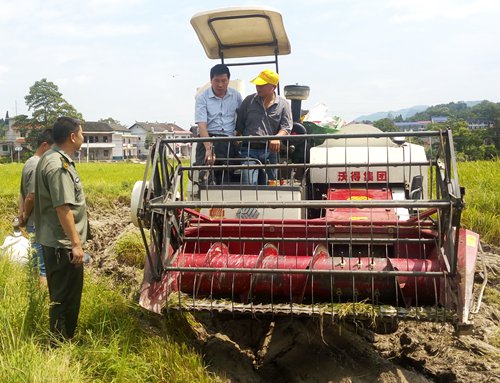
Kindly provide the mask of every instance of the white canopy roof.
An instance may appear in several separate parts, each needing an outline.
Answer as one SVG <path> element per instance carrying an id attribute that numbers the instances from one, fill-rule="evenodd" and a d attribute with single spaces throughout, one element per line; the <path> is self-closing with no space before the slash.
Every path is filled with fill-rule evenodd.
<path id="1" fill-rule="evenodd" d="M 230 7 L 197 13 L 190 20 L 209 59 L 267 56 L 290 54 L 291 50 L 290 44 L 285 31 L 281 14 L 277 11 L 270 8 L 258 7 Z"/>

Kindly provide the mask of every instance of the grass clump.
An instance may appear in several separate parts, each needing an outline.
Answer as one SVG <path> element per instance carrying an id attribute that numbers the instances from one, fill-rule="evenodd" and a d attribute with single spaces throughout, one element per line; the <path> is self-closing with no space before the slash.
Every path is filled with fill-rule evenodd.
<path id="1" fill-rule="evenodd" d="M 484 298 L 483 296 L 484 301 L 490 304 L 500 306 L 500 291 L 495 289 L 488 286 L 486 286 L 484 293 Z"/>
<path id="2" fill-rule="evenodd" d="M 119 237 L 116 241 L 113 248 L 113 253 L 115 254 L 116 258 L 119 263 L 140 268 L 144 268 L 144 261 L 146 256 L 146 252 L 141 234 L 138 230 L 134 230 L 126 232 Z"/>
<path id="3" fill-rule="evenodd" d="M 497 329 L 493 335 L 494 336 L 490 337 L 489 342 L 492 346 L 494 346 L 498 348 L 500 348 L 500 329 Z"/>

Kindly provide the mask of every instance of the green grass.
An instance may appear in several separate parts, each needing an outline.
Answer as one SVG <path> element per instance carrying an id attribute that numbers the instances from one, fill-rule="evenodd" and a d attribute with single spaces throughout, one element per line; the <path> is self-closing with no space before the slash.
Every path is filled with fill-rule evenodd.
<path id="1" fill-rule="evenodd" d="M 26 267 L 11 263 L 5 258 L 0 258 L 0 265 L 0 378 L 2 382 L 167 382 L 208 382 L 219 381 L 216 377 L 206 371 L 201 358 L 185 341 L 186 337 L 179 337 L 175 329 L 170 330 L 164 318 L 146 312 L 110 288 L 105 278 L 97 279 L 87 272 L 84 289 L 78 329 L 74 341 L 66 343 L 55 349 L 49 348 L 48 319 L 48 300 L 46 291 L 36 285 L 37 278 Z"/>
<path id="2" fill-rule="evenodd" d="M 113 204 L 117 201 L 126 203 L 130 203 L 130 194 L 135 182 L 143 179 L 145 168 L 145 164 L 123 163 L 82 163 L 77 165 L 77 170 L 81 178 L 86 196 L 87 202 L 90 207 L 97 205 L 101 207 L 107 207 Z"/>
<path id="3" fill-rule="evenodd" d="M 486 161 L 462 162 L 458 164 L 459 180 L 461 185 L 466 187 L 465 200 L 465 204 L 466 208 L 462 216 L 462 226 L 467 228 L 480 234 L 482 241 L 488 243 L 500 246 L 500 160 L 496 161 Z"/>
<path id="4" fill-rule="evenodd" d="M 18 209 L 18 203 L 20 184 L 20 177 L 23 164 L 11 163 L 13 164 L 0 164 L 0 209 L 1 213 L 0 218 L 0 242 L 3 242 L 4 238 L 11 233 L 12 229 L 11 221 L 17 215 Z"/>
<path id="5" fill-rule="evenodd" d="M 75 342 L 64 344 L 58 349 L 49 349 L 48 318 L 48 294 L 36 285 L 37 278 L 25 267 L 14 264 L 0 257 L 0 382 L 192 382 L 212 382 L 221 380 L 207 372 L 200 355 L 194 351 L 188 342 L 189 338 L 185 332 L 180 333 L 177 324 L 170 323 L 173 319 L 150 314 L 112 288 L 113 283 L 86 273 L 80 316 Z M 136 180 L 142 180 L 145 166 L 138 164 L 117 164 L 83 163 L 77 165 L 90 209 L 104 209 L 116 203 L 129 203 L 131 190 Z M 2 185 L 0 189 L 0 244 L 12 230 L 11 220 L 17 213 L 17 203 L 19 188 L 19 180 L 22 164 L 0 165 L 0 177 Z M 125 246 L 137 240 L 132 234 L 117 242 L 125 254 Z M 176 319 L 182 323 L 185 319 L 181 316 Z"/>
<path id="6" fill-rule="evenodd" d="M 115 254 L 117 261 L 121 264 L 143 268 L 146 256 L 146 252 L 140 231 L 136 230 L 124 233 L 118 237 L 113 247 L 113 254 Z"/>

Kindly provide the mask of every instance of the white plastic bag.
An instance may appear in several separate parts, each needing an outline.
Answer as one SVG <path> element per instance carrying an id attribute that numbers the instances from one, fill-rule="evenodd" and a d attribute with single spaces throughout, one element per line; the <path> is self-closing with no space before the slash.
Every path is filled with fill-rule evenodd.
<path id="1" fill-rule="evenodd" d="M 0 248 L 0 253 L 2 256 L 6 256 L 12 261 L 23 264 L 27 264 L 29 261 L 29 255 L 31 248 L 30 241 L 19 233 L 20 234 L 14 233 L 14 236 L 7 236 L 3 244 Z"/>
<path id="2" fill-rule="evenodd" d="M 336 129 L 340 129 L 342 126 L 346 125 L 346 121 L 340 117 L 336 116 L 333 117 L 328 115 L 328 109 L 325 104 L 319 103 L 309 110 L 302 120 L 305 122 L 311 122 L 321 127 Z M 319 132 L 313 132 L 316 133 L 321 133 Z"/>

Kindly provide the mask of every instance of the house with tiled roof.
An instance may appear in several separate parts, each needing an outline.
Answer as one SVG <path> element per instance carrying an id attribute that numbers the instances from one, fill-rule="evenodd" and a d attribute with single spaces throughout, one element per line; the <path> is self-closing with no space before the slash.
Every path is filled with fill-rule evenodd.
<path id="1" fill-rule="evenodd" d="M 139 159 L 147 156 L 149 148 L 149 144 L 153 142 L 159 137 L 166 138 L 188 138 L 192 136 L 192 133 L 183 129 L 174 123 L 142 122 L 135 122 L 129 129 L 130 133 L 139 137 L 137 151 Z M 190 152 L 191 148 L 189 143 L 180 143 L 176 145 L 176 151 L 179 156 L 190 156 Z"/>
<path id="2" fill-rule="evenodd" d="M 23 151 L 30 149 L 26 140 L 25 133 L 26 135 L 26 126 L 24 131 L 18 126 L 16 126 L 16 116 L 9 118 L 9 115 L 7 111 L 5 121 L 7 124 L 7 129 L 5 133 L 5 137 L 0 141 L 0 157 L 5 156 L 10 157 L 11 161 L 19 160 Z M 31 129 L 28 126 L 27 129 Z"/>
<path id="3" fill-rule="evenodd" d="M 137 158 L 137 145 L 139 137 L 132 135 L 127 129 L 117 125 L 113 126 L 104 122 L 97 122 L 87 121 L 82 126 L 83 130 L 84 142 L 80 150 L 80 159 L 90 161 L 103 161 L 120 160 L 133 158 Z"/>

